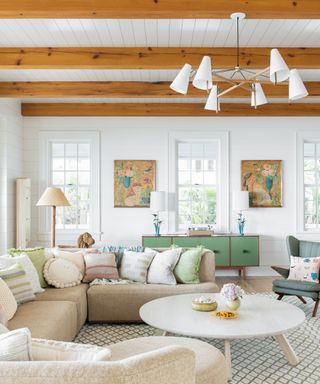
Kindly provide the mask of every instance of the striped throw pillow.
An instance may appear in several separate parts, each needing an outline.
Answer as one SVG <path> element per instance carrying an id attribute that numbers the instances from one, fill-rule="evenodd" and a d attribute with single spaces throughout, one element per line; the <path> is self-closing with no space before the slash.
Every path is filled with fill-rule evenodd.
<path id="1" fill-rule="evenodd" d="M 30 331 L 26 328 L 21 328 L 16 330 L 7 332 L 1 335 L 0 336 L 0 361 L 28 361 L 32 360 L 31 345 L 31 336 Z"/>
<path id="2" fill-rule="evenodd" d="M 86 270 L 85 271 L 85 275 L 82 281 L 87 283 L 92 281 L 97 278 L 118 279 L 119 277 L 114 253 L 88 253 L 84 255 L 85 265 Z"/>
<path id="3" fill-rule="evenodd" d="M 153 259 L 157 252 L 152 250 L 148 252 L 141 252 L 125 251 L 123 257 L 121 265 L 120 274 L 121 278 L 126 279 L 132 280 L 137 282 L 146 283 L 147 281 L 147 275 L 149 267 Z"/>
<path id="4" fill-rule="evenodd" d="M 16 264 L 4 269 L 0 269 L 0 278 L 7 284 L 14 296 L 18 304 L 34 300 L 35 297 L 31 283 L 28 279 L 26 273 L 23 268 L 20 264 Z"/>

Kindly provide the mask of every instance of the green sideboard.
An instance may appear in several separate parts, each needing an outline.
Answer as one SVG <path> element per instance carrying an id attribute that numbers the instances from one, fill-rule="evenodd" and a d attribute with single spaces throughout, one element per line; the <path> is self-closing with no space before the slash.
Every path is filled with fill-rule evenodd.
<path id="1" fill-rule="evenodd" d="M 245 267 L 252 266 L 259 266 L 259 235 L 246 235 L 242 236 L 234 234 L 216 234 L 211 236 L 204 236 L 170 235 L 163 235 L 158 237 L 153 235 L 146 235 L 142 236 L 142 244 L 144 247 L 157 248 L 165 248 L 174 245 L 185 247 L 194 247 L 202 244 L 205 248 L 212 250 L 215 253 L 216 269 L 236 269 L 245 276 Z"/>

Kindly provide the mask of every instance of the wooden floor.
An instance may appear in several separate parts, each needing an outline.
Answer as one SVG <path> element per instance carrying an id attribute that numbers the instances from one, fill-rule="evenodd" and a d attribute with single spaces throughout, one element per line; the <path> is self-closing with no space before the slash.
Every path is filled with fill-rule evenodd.
<path id="1" fill-rule="evenodd" d="M 220 289 L 225 283 L 234 283 L 241 286 L 245 291 L 249 293 L 258 292 L 272 292 L 272 281 L 277 277 L 265 277 L 246 277 L 245 279 L 241 277 L 216 277 L 216 282 Z"/>

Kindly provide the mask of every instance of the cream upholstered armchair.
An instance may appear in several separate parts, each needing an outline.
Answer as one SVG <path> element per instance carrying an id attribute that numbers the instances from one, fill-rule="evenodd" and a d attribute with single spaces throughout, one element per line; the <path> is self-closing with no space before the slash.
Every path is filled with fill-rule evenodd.
<path id="1" fill-rule="evenodd" d="M 37 339 L 33 339 L 31 348 L 33 361 L 12 361 L 0 362 L 0 384 L 86 384 L 90 383 L 99 384 L 205 384 L 227 384 L 225 358 L 221 352 L 207 343 L 194 339 L 171 337 L 144 337 L 125 341 L 103 348 L 87 345 Z"/>

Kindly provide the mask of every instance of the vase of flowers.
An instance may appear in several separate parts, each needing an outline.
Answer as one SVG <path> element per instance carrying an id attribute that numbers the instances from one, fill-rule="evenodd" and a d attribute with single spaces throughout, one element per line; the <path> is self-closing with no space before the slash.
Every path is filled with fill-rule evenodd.
<path id="1" fill-rule="evenodd" d="M 239 308 L 241 303 L 240 299 L 243 296 L 244 292 L 242 288 L 232 283 L 228 283 L 230 284 L 224 284 L 221 290 L 221 295 L 226 299 L 226 303 L 228 307 L 232 310 L 236 310 Z"/>

